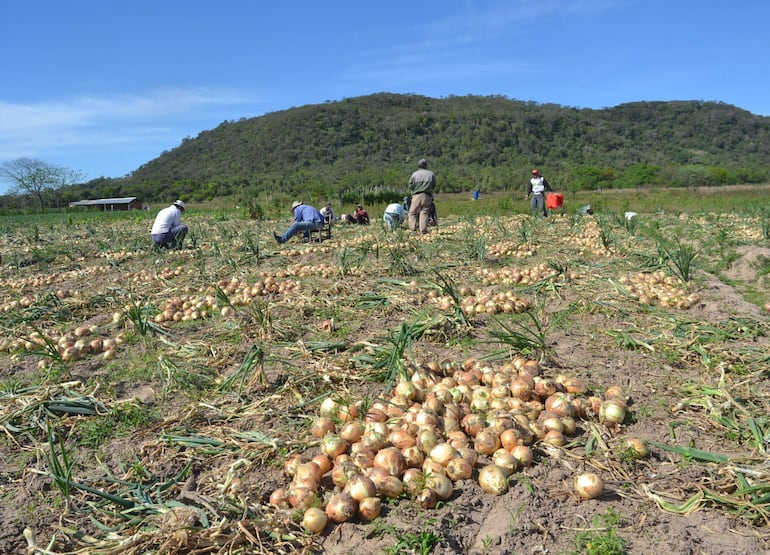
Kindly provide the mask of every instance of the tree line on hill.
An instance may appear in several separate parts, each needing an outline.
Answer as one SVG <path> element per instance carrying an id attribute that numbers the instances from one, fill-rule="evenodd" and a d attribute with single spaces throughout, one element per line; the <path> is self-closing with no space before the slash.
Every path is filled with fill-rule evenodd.
<path id="1" fill-rule="evenodd" d="M 277 192 L 309 198 L 334 198 L 344 203 L 389 201 L 405 194 L 407 180 L 420 158 L 427 158 L 438 179 L 439 192 L 523 190 L 532 168 L 539 167 L 557 189 L 569 191 L 609 188 L 710 186 L 770 182 L 770 120 L 725 103 L 698 101 L 636 102 L 603 109 L 586 109 L 514 100 L 500 96 L 453 96 L 438 99 L 415 95 L 382 93 L 319 104 L 296 107 L 251 118 L 225 122 L 192 138 L 184 138 L 180 145 L 120 178 L 102 178 L 62 187 L 50 199 L 57 204 L 83 199 L 135 196 L 147 202 L 161 202 L 176 198 L 203 201 L 232 195 L 244 199 Z M 5 207 L 19 200 L 15 194 L 0 198 Z"/>

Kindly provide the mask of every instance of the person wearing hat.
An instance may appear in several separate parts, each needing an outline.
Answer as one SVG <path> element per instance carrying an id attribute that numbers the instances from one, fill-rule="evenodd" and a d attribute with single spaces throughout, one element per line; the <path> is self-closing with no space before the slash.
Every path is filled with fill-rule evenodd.
<path id="1" fill-rule="evenodd" d="M 408 185 L 411 196 L 411 201 L 408 216 L 408 221 L 409 229 L 415 231 L 419 230 L 422 234 L 427 234 L 430 215 L 433 205 L 433 195 L 436 185 L 436 177 L 428 168 L 427 160 L 421 158 L 418 163 L 418 169 L 411 174 Z"/>
<path id="2" fill-rule="evenodd" d="M 310 232 L 322 228 L 324 224 L 324 218 L 317 209 L 300 201 L 294 201 L 292 205 L 292 212 L 294 216 L 294 220 L 290 227 L 281 235 L 273 233 L 274 238 L 279 245 L 285 243 L 292 237 L 298 233 L 303 232 L 306 241 L 310 239 Z"/>
<path id="3" fill-rule="evenodd" d="M 527 187 L 527 191 L 525 197 L 525 201 L 532 197 L 531 204 L 531 208 L 533 216 L 534 215 L 541 211 L 544 217 L 548 217 L 548 214 L 545 201 L 545 191 L 551 192 L 552 188 L 544 177 L 540 173 L 538 169 L 532 169 L 532 177 L 529 182 Z"/>
<path id="4" fill-rule="evenodd" d="M 356 205 L 356 209 L 351 216 L 354 222 L 363 225 L 367 225 L 371 222 L 367 211 L 363 208 L 361 204 Z"/>
<path id="5" fill-rule="evenodd" d="M 188 227 L 181 222 L 181 217 L 185 210 L 185 203 L 180 200 L 175 200 L 173 204 L 159 211 L 154 221 L 151 231 L 151 237 L 154 244 L 157 248 L 168 248 L 172 249 L 181 248 L 184 239 L 188 232 Z"/>

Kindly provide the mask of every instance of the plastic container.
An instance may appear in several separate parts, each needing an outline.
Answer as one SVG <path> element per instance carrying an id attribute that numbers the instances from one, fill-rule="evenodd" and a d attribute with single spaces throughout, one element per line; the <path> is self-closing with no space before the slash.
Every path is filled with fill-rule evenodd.
<path id="1" fill-rule="evenodd" d="M 546 195 L 546 207 L 549 209 L 555 209 L 563 207 L 563 193 L 550 193 Z"/>

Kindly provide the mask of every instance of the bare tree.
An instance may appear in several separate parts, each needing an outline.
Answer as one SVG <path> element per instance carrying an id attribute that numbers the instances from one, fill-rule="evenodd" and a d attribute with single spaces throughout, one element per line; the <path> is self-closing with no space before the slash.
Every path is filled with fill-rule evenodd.
<path id="1" fill-rule="evenodd" d="M 14 191 L 20 193 L 26 193 L 35 197 L 38 201 L 41 209 L 45 204 L 45 197 L 48 193 L 60 191 L 63 187 L 74 184 L 82 180 L 84 176 L 81 172 L 63 166 L 53 165 L 37 159 L 21 158 L 0 165 L 0 179 L 12 184 Z"/>

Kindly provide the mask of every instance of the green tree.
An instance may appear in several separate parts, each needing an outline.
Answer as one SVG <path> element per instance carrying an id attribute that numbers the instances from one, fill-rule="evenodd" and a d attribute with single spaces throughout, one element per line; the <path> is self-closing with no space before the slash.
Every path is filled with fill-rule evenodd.
<path id="1" fill-rule="evenodd" d="M 16 193 L 26 193 L 36 198 L 41 209 L 45 206 L 46 197 L 53 197 L 52 193 L 60 193 L 62 189 L 83 180 L 83 176 L 81 172 L 61 166 L 50 164 L 38 159 L 20 158 L 0 165 L 0 179 L 10 183 Z"/>

